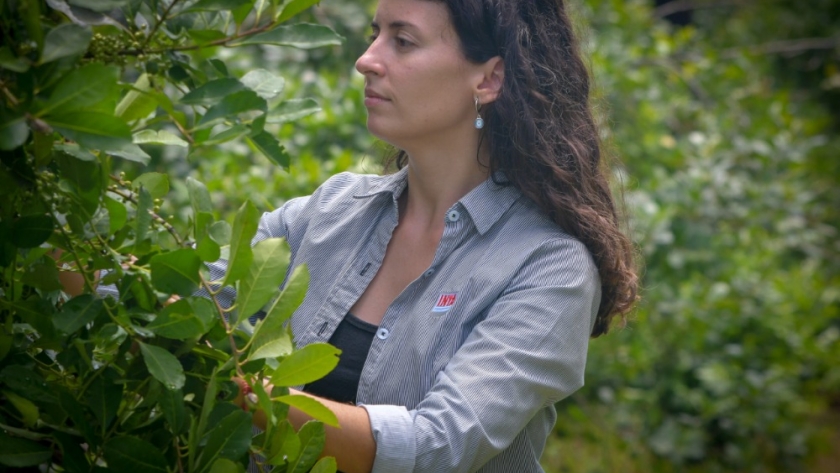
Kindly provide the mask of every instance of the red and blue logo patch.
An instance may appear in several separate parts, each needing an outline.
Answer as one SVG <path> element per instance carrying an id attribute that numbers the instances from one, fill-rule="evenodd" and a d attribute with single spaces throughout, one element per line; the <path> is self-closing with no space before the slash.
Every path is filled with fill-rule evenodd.
<path id="1" fill-rule="evenodd" d="M 457 293 L 444 293 L 439 296 L 435 305 L 432 309 L 432 313 L 433 312 L 441 313 L 450 310 L 455 303 L 457 298 Z"/>

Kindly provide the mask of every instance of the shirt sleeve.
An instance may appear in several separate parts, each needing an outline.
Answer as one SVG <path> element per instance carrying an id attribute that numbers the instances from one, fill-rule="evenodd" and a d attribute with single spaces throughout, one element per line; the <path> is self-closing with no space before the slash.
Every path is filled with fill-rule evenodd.
<path id="1" fill-rule="evenodd" d="M 476 470 L 508 446 L 538 411 L 571 394 L 582 386 L 589 338 L 600 301 L 600 283 L 594 263 L 584 245 L 573 239 L 558 239 L 547 242 L 533 252 L 516 274 L 507 288 L 491 307 L 485 319 L 478 324 L 444 369 L 437 375 L 435 384 L 414 410 L 396 406 L 366 405 L 377 449 L 373 472 L 470 472 Z"/>

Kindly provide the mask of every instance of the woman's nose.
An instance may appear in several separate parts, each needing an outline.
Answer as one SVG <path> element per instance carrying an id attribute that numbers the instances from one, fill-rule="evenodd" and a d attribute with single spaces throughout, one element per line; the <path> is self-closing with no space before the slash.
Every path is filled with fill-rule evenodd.
<path id="1" fill-rule="evenodd" d="M 382 65 L 377 53 L 377 43 L 375 39 L 374 42 L 369 45 L 367 49 L 357 60 L 355 64 L 356 70 L 364 75 L 371 74 L 381 75 L 382 71 Z"/>

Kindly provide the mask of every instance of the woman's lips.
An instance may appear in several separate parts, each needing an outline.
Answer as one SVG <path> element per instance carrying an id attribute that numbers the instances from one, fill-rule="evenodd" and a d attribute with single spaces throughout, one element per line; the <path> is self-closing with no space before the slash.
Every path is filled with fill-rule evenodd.
<path id="1" fill-rule="evenodd" d="M 365 96 L 364 101 L 365 106 L 368 107 L 374 106 L 389 101 L 379 94 L 371 90 L 366 88 L 364 92 Z"/>

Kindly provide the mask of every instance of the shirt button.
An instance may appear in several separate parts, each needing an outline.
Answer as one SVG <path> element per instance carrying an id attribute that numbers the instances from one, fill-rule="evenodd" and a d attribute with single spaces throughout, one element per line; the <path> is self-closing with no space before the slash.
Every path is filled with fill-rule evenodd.
<path id="1" fill-rule="evenodd" d="M 436 271 L 432 268 L 431 268 L 424 272 L 424 277 L 428 277 L 432 276 L 435 272 Z"/>
<path id="2" fill-rule="evenodd" d="M 384 340 L 388 338 L 389 334 L 389 330 L 385 328 L 379 328 L 376 334 L 379 339 Z"/>
<path id="3" fill-rule="evenodd" d="M 456 222 L 458 221 L 460 217 L 460 213 L 456 210 L 451 210 L 453 211 L 449 211 L 446 217 L 447 221 L 452 222 Z"/>

